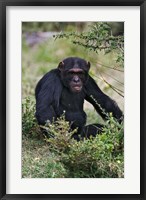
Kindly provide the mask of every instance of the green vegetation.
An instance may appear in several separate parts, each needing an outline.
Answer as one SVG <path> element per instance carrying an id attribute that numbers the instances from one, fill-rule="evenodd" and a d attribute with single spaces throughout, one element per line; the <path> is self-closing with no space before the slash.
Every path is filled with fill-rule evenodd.
<path id="1" fill-rule="evenodd" d="M 110 23 L 101 22 L 91 25 L 89 31 L 80 33 L 78 32 L 61 33 L 55 37 L 58 38 L 63 38 L 70 39 L 75 45 L 79 45 L 85 48 L 86 49 L 88 49 L 97 53 L 97 54 L 103 50 L 105 54 L 109 53 L 113 51 L 116 53 L 116 58 L 117 56 L 116 62 L 121 64 L 123 67 L 124 61 L 124 37 L 123 35 L 113 36 L 111 28 Z"/>
<path id="2" fill-rule="evenodd" d="M 64 116 L 60 117 L 57 121 L 51 124 L 50 123 L 46 124 L 43 128 L 48 131 L 48 135 L 42 136 L 42 134 L 38 128 L 38 125 L 32 117 L 34 113 L 35 104 L 31 102 L 32 101 L 28 98 L 23 104 L 23 114 L 22 119 L 27 121 L 23 136 L 23 158 L 22 156 L 23 166 L 22 170 L 23 174 L 23 177 L 51 178 L 64 178 L 62 177 L 71 178 L 78 178 L 76 177 L 85 178 L 99 178 L 111 178 L 124 177 L 124 160 L 123 151 L 124 147 L 123 140 L 124 135 L 123 130 L 123 124 L 119 125 L 119 124 L 111 115 L 106 122 L 105 127 L 102 134 L 95 137 L 96 138 L 85 139 L 78 142 L 70 137 L 76 132 L 76 130 L 72 131 L 70 128 L 69 123 L 65 121 Z M 30 108 L 29 110 L 26 108 Z"/>
<path id="3" fill-rule="evenodd" d="M 47 124 L 43 128 L 48 130 L 48 135 L 44 136 L 41 132 L 35 118 L 35 100 L 34 95 L 35 87 L 39 79 L 47 72 L 52 69 L 57 67 L 58 63 L 63 59 L 70 56 L 77 56 L 90 61 L 91 65 L 90 75 L 97 81 L 100 88 L 115 100 L 123 111 L 123 98 L 119 94 L 123 94 L 123 54 L 120 54 L 115 44 L 108 47 L 109 52 L 104 52 L 104 49 L 98 51 L 95 51 L 83 45 L 89 39 L 87 37 L 85 41 L 79 37 L 88 36 L 91 31 L 92 24 L 84 23 L 34 23 L 23 23 L 22 46 L 22 178 L 69 178 L 67 177 L 75 178 L 87 177 L 91 178 L 98 177 L 102 178 L 103 177 L 124 177 L 124 135 L 123 124 L 119 125 L 115 119 L 111 116 L 109 116 L 109 120 L 106 121 L 104 130 L 102 134 L 88 140 L 81 140 L 79 143 L 70 137 L 75 132 L 70 130 L 69 123 L 65 121 L 63 116 L 52 124 Z M 61 33 L 56 40 L 53 36 L 46 38 L 40 42 L 37 42 L 32 45 L 26 40 L 28 40 L 26 32 L 32 33 L 44 31 Z M 103 123 L 102 119 L 96 113 L 92 106 L 91 107 L 86 101 L 84 107 L 87 114 L 87 124 L 92 123 Z M 111 34 L 108 27 L 105 31 L 102 42 L 104 42 L 104 39 Z M 113 36 L 113 38 L 121 38 L 121 43 L 123 41 L 121 36 Z M 71 36 L 75 33 L 78 37 Z M 68 37 L 62 35 L 68 33 Z M 103 27 L 108 25 L 104 23 Z M 122 59 L 118 58 L 122 55 Z M 93 30 L 92 32 L 95 38 Z"/>

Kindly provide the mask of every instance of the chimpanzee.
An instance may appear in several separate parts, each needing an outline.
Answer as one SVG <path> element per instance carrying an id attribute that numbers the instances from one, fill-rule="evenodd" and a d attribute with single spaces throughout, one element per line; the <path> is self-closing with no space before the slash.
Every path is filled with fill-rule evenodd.
<path id="1" fill-rule="evenodd" d="M 76 133 L 73 137 L 78 140 L 81 137 L 88 137 L 91 135 L 95 136 L 99 132 L 102 130 L 102 125 L 98 124 L 92 124 L 85 127 L 86 121 L 86 114 L 83 109 L 84 100 L 86 100 L 92 104 L 96 110 L 102 117 L 104 119 L 106 119 L 106 113 L 112 112 L 113 115 L 119 122 L 122 118 L 123 114 L 116 103 L 116 102 L 102 92 L 92 77 L 88 74 L 90 67 L 90 63 L 85 61 L 86 60 L 76 57 L 68 57 L 58 64 L 58 68 L 52 70 L 43 76 L 43 77 L 38 83 L 36 87 L 35 93 L 36 99 L 36 116 L 37 120 L 40 125 L 44 125 L 48 119 L 51 122 L 61 116 L 65 111 L 65 120 L 69 121 L 72 129 L 78 128 Z"/>

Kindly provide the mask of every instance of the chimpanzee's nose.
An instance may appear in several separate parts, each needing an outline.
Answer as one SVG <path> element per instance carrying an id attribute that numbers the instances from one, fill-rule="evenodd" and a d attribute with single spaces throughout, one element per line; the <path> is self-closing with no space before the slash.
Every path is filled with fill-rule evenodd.
<path id="1" fill-rule="evenodd" d="M 75 76 L 73 80 L 76 84 L 77 83 L 79 82 L 79 77 L 77 76 Z"/>

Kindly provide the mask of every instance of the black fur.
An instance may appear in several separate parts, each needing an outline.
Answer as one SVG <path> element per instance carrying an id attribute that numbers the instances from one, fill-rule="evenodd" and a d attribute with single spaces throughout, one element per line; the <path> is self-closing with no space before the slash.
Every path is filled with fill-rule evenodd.
<path id="1" fill-rule="evenodd" d="M 36 87 L 35 93 L 36 99 L 36 116 L 37 120 L 40 125 L 44 125 L 48 119 L 51 122 L 63 114 L 65 110 L 65 116 L 67 121 L 71 122 L 71 128 L 73 129 L 78 127 L 78 131 L 74 138 L 78 140 L 79 133 L 83 137 L 89 137 L 92 133 L 93 137 L 97 132 L 101 132 L 102 128 L 102 125 L 96 124 L 85 126 L 86 122 L 86 114 L 83 109 L 84 99 L 91 103 L 99 114 L 106 120 L 106 114 L 104 114 L 102 109 L 104 109 L 106 113 L 112 112 L 114 117 L 120 121 L 123 115 L 116 102 L 102 92 L 94 80 L 90 75 L 89 77 L 88 71 L 90 67 L 90 63 L 88 63 L 84 60 L 80 58 L 73 57 L 69 57 L 59 64 L 58 68 L 52 70 L 45 75 L 38 83 Z M 71 91 L 69 84 L 72 83 L 74 87 L 74 85 L 76 80 L 80 83 L 76 86 L 81 85 L 83 86 L 80 92 L 78 87 L 77 92 Z M 69 70 L 73 70 L 73 74 L 69 75 Z M 77 69 L 81 70 L 81 72 L 76 72 Z"/>

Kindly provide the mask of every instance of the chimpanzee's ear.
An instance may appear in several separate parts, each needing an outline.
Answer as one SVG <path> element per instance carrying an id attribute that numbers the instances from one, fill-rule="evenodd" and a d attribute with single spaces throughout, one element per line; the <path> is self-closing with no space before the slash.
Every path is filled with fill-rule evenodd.
<path id="1" fill-rule="evenodd" d="M 60 62 L 58 66 L 58 68 L 61 72 L 64 68 L 64 62 Z"/>
<path id="2" fill-rule="evenodd" d="M 87 62 L 87 71 L 89 71 L 90 67 L 90 62 Z"/>

